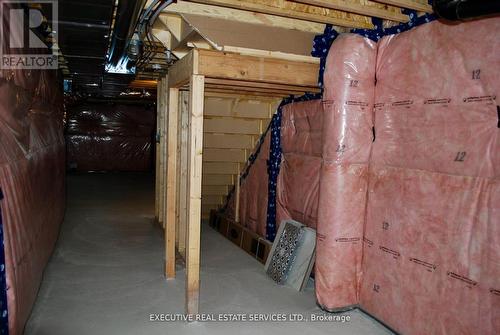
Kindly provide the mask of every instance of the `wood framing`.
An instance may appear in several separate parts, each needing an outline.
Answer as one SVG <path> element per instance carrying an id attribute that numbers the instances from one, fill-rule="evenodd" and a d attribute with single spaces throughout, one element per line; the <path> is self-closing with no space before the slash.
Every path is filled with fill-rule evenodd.
<path id="1" fill-rule="evenodd" d="M 432 13 L 432 6 L 428 4 L 428 0 L 373 0 L 379 3 L 406 8 L 424 12 L 428 13 Z"/>
<path id="2" fill-rule="evenodd" d="M 175 256 L 176 226 L 176 221 L 177 177 L 177 139 L 179 107 L 179 88 L 169 88 L 168 97 L 168 107 L 167 124 L 168 128 L 167 139 L 167 167 L 166 186 L 167 192 L 166 196 L 165 223 L 165 245 L 166 255 L 165 274 L 167 279 L 171 279 L 175 278 Z"/>
<path id="3" fill-rule="evenodd" d="M 187 200 L 187 190 L 188 176 L 187 172 L 188 156 L 188 139 L 189 117 L 189 92 L 181 92 L 180 95 L 179 107 L 180 115 L 179 121 L 180 121 L 178 149 L 180 155 L 178 156 L 179 164 L 178 194 L 177 195 L 178 199 L 177 220 L 177 234 L 176 238 L 177 242 L 177 248 L 180 255 L 185 259 L 186 233 L 186 224 L 188 215 Z"/>
<path id="4" fill-rule="evenodd" d="M 186 315 L 199 314 L 200 258 L 201 203 L 202 166 L 203 150 L 203 118 L 204 96 L 204 76 L 193 74 L 190 79 L 190 88 L 189 109 L 190 113 L 188 145 L 189 152 L 188 157 L 188 216 L 186 242 Z"/>
<path id="5" fill-rule="evenodd" d="M 239 213 L 240 205 L 240 176 L 239 174 L 235 183 L 235 222 L 238 223 L 240 222 L 239 217 L 240 217 Z"/>
<path id="6" fill-rule="evenodd" d="M 201 15 L 208 17 L 262 25 L 266 26 L 297 30 L 319 34 L 323 32 L 325 28 L 324 24 L 271 15 L 264 14 L 256 15 L 247 11 L 229 8 L 187 2 L 180 0 L 168 6 L 164 11 L 168 13 L 189 14 Z M 161 15 L 166 15 L 162 13 Z"/>
<path id="7" fill-rule="evenodd" d="M 167 103 L 168 95 L 166 91 L 168 83 L 165 77 L 159 83 L 159 96 L 157 109 L 159 126 L 159 141 L 160 139 L 158 155 L 159 162 L 158 166 L 159 170 L 157 177 L 159 178 L 156 182 L 159 188 L 157 195 L 158 199 L 157 206 L 158 204 L 158 221 L 161 226 L 165 227 L 165 211 L 166 201 L 165 203 L 166 191 L 165 183 L 167 172 L 167 167 L 166 163 L 167 153 L 167 145 L 166 130 L 167 126 L 166 122 L 167 108 Z"/>
<path id="8" fill-rule="evenodd" d="M 264 120 L 271 116 L 272 103 L 268 103 L 265 112 L 259 111 L 258 117 L 245 115 L 248 111 L 240 111 L 241 119 L 231 118 L 231 114 L 210 114 L 204 122 L 205 91 L 214 85 L 222 92 L 233 94 L 243 91 L 245 95 L 252 93 L 259 96 L 285 96 L 292 93 L 318 92 L 317 79 L 319 65 L 315 62 L 286 59 L 207 50 L 193 50 L 170 68 L 168 78 L 168 88 L 169 98 L 167 200 L 167 220 L 166 234 L 167 274 L 171 269 L 174 277 L 176 270 L 168 267 L 175 265 L 175 254 L 172 250 L 176 240 L 179 251 L 184 238 L 181 234 L 185 229 L 186 298 L 185 313 L 191 315 L 199 313 L 200 261 L 200 235 L 202 208 L 201 204 L 202 190 L 206 190 L 206 204 L 220 205 L 230 186 L 237 183 L 241 165 L 245 163 L 255 141 L 262 132 Z M 204 138 L 215 146 L 204 150 Z M 245 128 L 245 133 L 237 133 L 240 128 Z M 205 157 L 207 163 L 206 168 L 202 165 Z M 176 226 L 178 232 L 175 238 Z"/>
<path id="9" fill-rule="evenodd" d="M 296 2 L 322 7 L 339 10 L 352 13 L 380 18 L 398 22 L 407 22 L 410 18 L 406 15 L 402 14 L 400 8 L 385 5 L 371 1 L 365 0 L 296 0 Z"/>
<path id="10" fill-rule="evenodd" d="M 155 146 L 155 207 L 155 222 L 159 224 L 160 218 L 159 219 L 160 203 L 160 194 L 161 190 L 160 175 L 161 167 L 160 160 L 161 162 L 160 149 L 160 140 L 159 142 L 161 131 L 161 118 L 160 101 L 162 94 L 162 88 L 161 83 L 162 82 L 158 81 L 157 86 L 157 110 L 156 123 Z"/>
<path id="11" fill-rule="evenodd" d="M 224 7 L 238 9 L 260 13 L 303 20 L 320 23 L 332 24 L 346 27 L 363 28 L 371 29 L 373 26 L 369 17 L 316 6 L 306 5 L 291 1 L 283 0 L 270 0 L 266 1 L 248 0 L 244 1 L 234 0 L 190 0 L 190 2 L 195 2 L 204 4 Z"/>

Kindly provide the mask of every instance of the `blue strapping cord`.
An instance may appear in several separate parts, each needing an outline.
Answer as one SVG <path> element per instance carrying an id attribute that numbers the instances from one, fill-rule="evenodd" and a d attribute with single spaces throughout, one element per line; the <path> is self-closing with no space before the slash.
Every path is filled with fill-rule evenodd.
<path id="1" fill-rule="evenodd" d="M 8 335 L 9 331 L 8 324 L 7 293 L 6 273 L 5 258 L 4 239 L 2 219 L 1 212 L 1 206 L 0 209 L 0 270 L 0 331 L 0 335 Z M 3 198 L 2 190 L 0 187 L 0 202 Z"/>

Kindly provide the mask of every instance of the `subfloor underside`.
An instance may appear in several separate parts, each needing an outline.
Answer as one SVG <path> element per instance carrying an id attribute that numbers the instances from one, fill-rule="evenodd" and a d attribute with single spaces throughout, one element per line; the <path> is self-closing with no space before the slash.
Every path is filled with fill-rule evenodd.
<path id="1" fill-rule="evenodd" d="M 357 311 L 348 312 L 349 322 L 169 322 L 149 321 L 153 314 L 181 314 L 184 310 L 184 269 L 178 265 L 177 279 L 166 281 L 163 275 L 163 262 L 164 256 L 162 230 L 153 224 L 154 208 L 154 183 L 152 177 L 142 174 L 83 174 L 68 176 L 68 206 L 56 249 L 46 270 L 38 298 L 25 331 L 25 335 L 156 334 L 299 334 L 391 334 L 387 329 L 367 316 Z M 272 315 L 296 313 L 306 316 L 323 313 L 316 306 L 313 285 L 301 292 L 275 285 L 264 273 L 260 263 L 207 226 L 202 226 L 200 312 L 216 316 L 221 313 L 235 313 Z"/>

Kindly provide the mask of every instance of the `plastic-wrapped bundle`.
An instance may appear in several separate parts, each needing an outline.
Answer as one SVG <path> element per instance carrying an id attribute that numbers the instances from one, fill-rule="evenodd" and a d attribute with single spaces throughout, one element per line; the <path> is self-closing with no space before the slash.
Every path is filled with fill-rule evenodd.
<path id="1" fill-rule="evenodd" d="M 458 25 L 450 25 L 434 22 L 398 35 L 386 37 L 380 41 L 378 50 L 375 119 L 376 140 L 373 149 L 371 164 L 360 302 L 365 309 L 398 331 L 407 334 L 498 334 L 500 330 L 500 174 L 500 147 L 496 98 L 500 92 L 500 83 L 497 72 L 500 67 L 500 42 L 498 35 L 500 19 L 487 19 Z"/>
<path id="2" fill-rule="evenodd" d="M 65 205 L 63 116 L 62 99 L 56 79 L 55 71 L 3 71 L 0 80 L 0 184 L 4 197 L 0 202 L 2 219 L 4 228 L 6 267 L 8 291 L 9 334 L 14 335 L 21 334 L 34 302 L 42 276 L 43 270 L 49 258 L 58 235 L 59 226 L 63 218 Z"/>
<path id="3" fill-rule="evenodd" d="M 102 103 L 86 103 L 73 105 L 68 112 L 66 129 L 67 143 L 67 163 L 69 168 L 81 171 L 149 171 L 152 167 L 152 144 L 155 128 L 155 112 L 153 108 L 137 104 L 119 104 L 100 102 Z"/>
<path id="4" fill-rule="evenodd" d="M 317 215 L 322 144 L 321 139 L 323 112 L 322 101 L 318 99 L 304 102 L 293 102 L 283 107 L 281 127 L 281 139 L 282 159 L 277 186 L 277 224 L 286 219 L 293 219 L 313 228 L 317 226 Z"/>
<path id="5" fill-rule="evenodd" d="M 376 43 L 354 34 L 342 34 L 333 42 L 326 62 L 324 100 L 322 163 L 320 177 L 317 235 L 317 256 L 315 278 L 317 301 L 324 309 L 331 310 L 349 307 L 358 303 L 358 288 L 361 278 L 362 245 L 367 183 L 368 183 L 368 163 L 373 136 L 372 129 L 372 108 L 374 96 L 376 52 Z"/>

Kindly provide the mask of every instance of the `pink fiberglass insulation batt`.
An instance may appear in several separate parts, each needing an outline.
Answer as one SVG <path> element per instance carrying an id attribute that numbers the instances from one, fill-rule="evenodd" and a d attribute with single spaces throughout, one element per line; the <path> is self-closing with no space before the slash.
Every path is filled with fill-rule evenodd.
<path id="1" fill-rule="evenodd" d="M 500 200 L 499 159 L 500 147 L 496 96 L 500 93 L 498 75 L 500 67 L 500 20 L 496 18 L 454 25 L 434 22 L 401 34 L 383 38 L 378 44 L 375 120 L 376 139 L 373 148 L 370 170 L 360 302 L 362 307 L 403 334 L 500 334 Z"/>
<path id="2" fill-rule="evenodd" d="M 64 181 L 65 177 L 62 97 L 59 93 L 55 72 L 38 70 L 32 71 L 3 71 L 0 75 L 0 184 L 5 198 L 0 201 L 4 232 L 5 244 L 9 322 L 9 334 L 14 335 L 21 334 L 25 323 L 28 318 L 38 290 L 44 268 L 49 258 L 58 235 L 58 230 L 63 217 L 65 204 L 64 199 L 65 190 Z"/>
<path id="3" fill-rule="evenodd" d="M 283 107 L 281 126 L 281 140 L 282 158 L 277 187 L 277 224 L 286 219 L 293 219 L 313 228 L 317 226 L 317 216 L 320 169 L 321 165 L 322 135 L 322 125 L 323 111 L 321 99 L 309 101 L 291 103 Z"/>
<path id="4" fill-rule="evenodd" d="M 333 310 L 357 304 L 359 299 L 359 288 L 361 271 L 363 227 L 365 218 L 366 194 L 368 182 L 368 164 L 372 139 L 372 109 L 374 98 L 376 43 L 357 35 L 345 34 L 338 37 L 333 43 L 327 59 L 325 76 L 324 109 L 322 132 L 322 163 L 320 177 L 317 236 L 315 284 L 318 303 L 327 310 Z"/>

